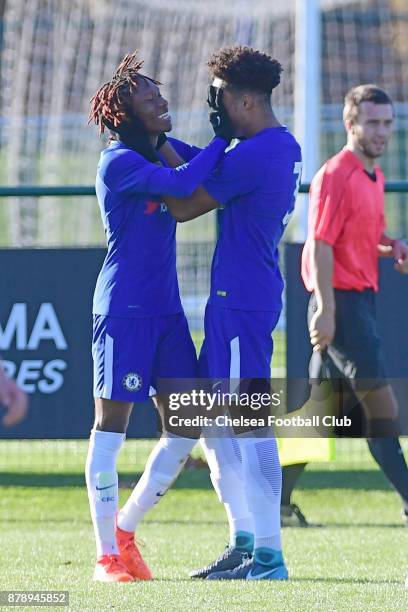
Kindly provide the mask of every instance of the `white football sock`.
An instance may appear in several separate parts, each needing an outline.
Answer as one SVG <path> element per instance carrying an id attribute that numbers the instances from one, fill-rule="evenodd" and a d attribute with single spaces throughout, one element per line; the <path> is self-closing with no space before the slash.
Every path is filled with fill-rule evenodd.
<path id="1" fill-rule="evenodd" d="M 125 505 L 118 514 L 118 525 L 120 529 L 131 532 L 135 531 L 143 516 L 161 499 L 180 472 L 189 454 L 197 443 L 196 439 L 185 438 L 170 434 L 163 435 L 152 451 L 147 461 L 143 474 Z"/>
<path id="2" fill-rule="evenodd" d="M 120 433 L 92 430 L 91 434 L 85 471 L 91 515 L 94 528 L 97 551 L 97 558 L 105 554 L 118 554 L 115 532 L 115 519 L 118 503 L 118 477 L 116 469 L 116 463 L 117 457 L 125 438 L 125 434 Z"/>
<path id="3" fill-rule="evenodd" d="M 235 545 L 235 536 L 238 531 L 253 533 L 253 524 L 245 493 L 241 457 L 239 443 L 232 430 L 224 428 L 224 437 L 213 437 L 209 435 L 202 438 L 201 442 L 210 470 L 210 474 L 213 485 L 219 499 L 224 505 L 227 514 L 230 532 L 230 545 Z M 215 430 L 220 433 L 220 426 Z"/>
<path id="4" fill-rule="evenodd" d="M 245 488 L 248 505 L 254 522 L 255 548 L 266 547 L 281 551 L 280 506 L 282 479 L 282 473 L 278 453 L 277 444 L 272 431 L 264 429 L 255 435 L 260 437 L 253 437 L 248 434 L 238 436 L 242 457 Z M 263 437 L 269 434 L 271 437 Z"/>

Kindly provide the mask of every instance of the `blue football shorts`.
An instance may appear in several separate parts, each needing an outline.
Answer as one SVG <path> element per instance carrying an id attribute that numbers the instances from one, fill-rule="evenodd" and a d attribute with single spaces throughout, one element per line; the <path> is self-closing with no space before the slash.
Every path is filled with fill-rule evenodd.
<path id="1" fill-rule="evenodd" d="M 205 337 L 199 357 L 199 372 L 200 378 L 217 379 L 240 379 L 245 378 L 270 379 L 271 373 L 270 367 L 273 350 L 272 333 L 279 319 L 280 312 L 270 311 L 247 311 L 219 307 L 207 304 L 205 315 Z"/>
<path id="2" fill-rule="evenodd" d="M 144 402 L 154 393 L 159 379 L 195 379 L 197 375 L 197 359 L 195 349 L 184 313 L 159 317 L 131 318 L 119 318 L 100 315 L 93 315 L 93 338 L 92 351 L 94 367 L 94 396 L 117 401 L 132 402 Z"/>

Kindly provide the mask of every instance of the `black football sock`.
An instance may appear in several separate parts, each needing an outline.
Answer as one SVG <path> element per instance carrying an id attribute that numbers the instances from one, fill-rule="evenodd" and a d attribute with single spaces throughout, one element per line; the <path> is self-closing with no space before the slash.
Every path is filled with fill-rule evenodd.
<path id="1" fill-rule="evenodd" d="M 408 468 L 398 438 L 393 438 L 368 438 L 367 440 L 370 451 L 373 457 L 384 473 L 401 497 L 404 504 L 405 509 L 408 510 Z"/>
<path id="2" fill-rule="evenodd" d="M 297 482 L 306 467 L 307 463 L 300 463 L 291 465 L 283 466 L 282 471 L 282 490 L 281 505 L 284 506 L 290 505 L 291 501 L 291 496 Z"/>

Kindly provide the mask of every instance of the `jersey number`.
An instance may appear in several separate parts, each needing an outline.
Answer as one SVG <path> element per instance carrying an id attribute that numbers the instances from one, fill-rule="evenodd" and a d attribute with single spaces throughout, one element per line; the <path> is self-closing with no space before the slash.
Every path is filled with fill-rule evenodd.
<path id="1" fill-rule="evenodd" d="M 283 225 L 286 226 L 293 212 L 294 206 L 298 193 L 300 185 L 302 169 L 302 162 L 300 161 L 294 163 L 294 168 L 293 173 L 296 177 L 295 187 L 293 195 L 293 206 L 292 210 L 288 211 L 285 216 L 283 220 Z"/>

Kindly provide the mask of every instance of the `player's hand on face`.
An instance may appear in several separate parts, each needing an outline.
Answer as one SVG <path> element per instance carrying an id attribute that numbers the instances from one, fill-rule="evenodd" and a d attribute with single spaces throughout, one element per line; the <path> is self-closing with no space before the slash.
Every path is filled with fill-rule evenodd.
<path id="1" fill-rule="evenodd" d="M 399 272 L 404 274 L 408 274 L 408 246 L 402 242 L 397 240 L 393 245 L 393 255 L 395 262 L 395 269 Z"/>
<path id="2" fill-rule="evenodd" d="M 15 381 L 8 378 L 0 368 L 0 404 L 6 407 L 7 411 L 2 420 L 2 424 L 7 427 L 14 426 L 23 420 L 27 414 L 28 402 L 26 394 L 19 388 Z"/>
<path id="3" fill-rule="evenodd" d="M 229 143 L 233 138 L 233 128 L 222 100 L 222 89 L 210 85 L 208 88 L 207 102 L 209 106 L 209 119 L 214 131 L 215 135 L 224 138 Z"/>
<path id="4" fill-rule="evenodd" d="M 334 311 L 326 311 L 318 309 L 314 314 L 310 322 L 309 328 L 310 336 L 310 340 L 313 347 L 313 351 L 324 351 L 332 341 L 335 333 L 335 318 Z"/>
<path id="5" fill-rule="evenodd" d="M 157 151 L 161 149 L 161 148 L 168 140 L 166 135 L 163 131 L 162 133 L 160 133 L 157 140 L 156 149 Z"/>

